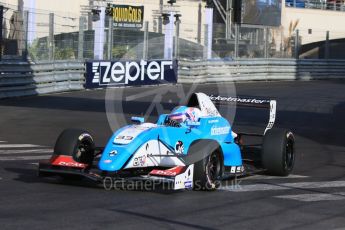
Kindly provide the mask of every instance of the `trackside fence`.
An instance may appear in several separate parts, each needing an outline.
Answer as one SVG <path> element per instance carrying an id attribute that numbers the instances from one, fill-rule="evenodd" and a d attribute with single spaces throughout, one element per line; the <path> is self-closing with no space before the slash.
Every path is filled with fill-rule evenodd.
<path id="1" fill-rule="evenodd" d="M 21 96 L 36 95 L 53 93 L 83 89 L 85 68 L 83 62 L 73 61 L 56 61 L 54 62 L 41 62 L 33 64 L 25 62 L 13 62 L 15 63 L 8 62 L 0 63 L 0 98 L 16 97 Z"/>
<path id="2" fill-rule="evenodd" d="M 306 80 L 329 79 L 345 79 L 345 60 L 310 60 L 282 59 L 238 59 L 240 60 L 228 61 L 179 61 L 179 83 L 194 83 L 197 81 L 201 83 L 235 82 L 242 81 L 261 81 L 284 80 Z"/>
<path id="3" fill-rule="evenodd" d="M 252 81 L 294 80 L 345 79 L 345 60 L 309 60 L 281 59 L 237 59 L 239 60 L 227 61 L 179 61 L 178 80 L 179 83 L 210 83 L 229 82 Z M 0 62 L 0 98 L 17 97 L 22 96 L 46 94 L 53 93 L 84 89 L 85 79 L 85 63 L 81 61 L 69 61 L 39 62 L 34 64 L 25 62 Z"/>

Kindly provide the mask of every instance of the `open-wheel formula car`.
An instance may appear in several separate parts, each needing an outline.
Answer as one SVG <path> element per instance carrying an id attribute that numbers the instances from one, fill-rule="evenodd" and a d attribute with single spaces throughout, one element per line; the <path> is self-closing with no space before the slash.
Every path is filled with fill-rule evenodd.
<path id="1" fill-rule="evenodd" d="M 144 118 L 138 117 L 132 117 L 133 124 L 119 129 L 112 135 L 104 148 L 96 148 L 92 135 L 86 131 L 75 129 L 68 129 L 62 132 L 58 138 L 51 159 L 39 163 L 39 176 L 46 176 L 59 175 L 65 177 L 81 176 L 103 184 L 105 179 L 110 177 L 115 180 L 138 181 L 151 181 L 170 184 L 172 189 L 192 189 L 214 190 L 219 186 L 222 179 L 245 174 L 246 170 L 254 166 L 270 175 L 283 176 L 289 175 L 293 168 L 295 159 L 294 142 L 294 137 L 291 131 L 273 128 L 276 115 L 276 100 L 263 100 L 209 96 L 203 93 L 193 93 L 185 106 L 178 106 L 169 114 L 160 115 L 157 123 L 145 123 Z M 234 102 L 238 105 L 265 107 L 270 110 L 269 122 L 263 134 L 234 132 L 228 120 L 221 116 L 215 104 L 226 104 Z M 261 145 L 244 145 L 243 136 L 258 136 L 262 137 Z M 252 155 L 254 159 L 246 159 Z M 248 163 L 253 166 L 246 167 Z"/>

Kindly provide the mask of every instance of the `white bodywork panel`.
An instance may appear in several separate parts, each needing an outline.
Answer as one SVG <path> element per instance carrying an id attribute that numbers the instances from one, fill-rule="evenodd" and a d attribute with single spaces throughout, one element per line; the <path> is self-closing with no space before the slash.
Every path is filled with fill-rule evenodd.
<path id="1" fill-rule="evenodd" d="M 179 166 L 164 170 L 153 170 L 153 175 L 149 175 L 147 178 L 164 182 L 172 183 L 172 187 L 171 188 L 175 190 L 184 189 L 189 189 L 193 188 L 194 167 L 194 164 L 191 164 L 191 165 L 183 167 L 184 170 L 181 172 L 177 172 L 179 171 L 181 167 Z"/>
<path id="2" fill-rule="evenodd" d="M 145 123 L 138 125 L 134 125 L 124 130 L 115 137 L 113 143 L 116 144 L 129 144 L 135 138 L 140 134 L 148 129 L 157 127 L 157 125 L 152 123 Z"/>
<path id="3" fill-rule="evenodd" d="M 200 108 L 201 111 L 203 116 L 214 116 L 219 117 L 221 116 L 219 112 L 212 101 L 211 100 L 206 94 L 202 93 L 196 93 L 198 101 Z"/>
<path id="4" fill-rule="evenodd" d="M 273 128 L 276 118 L 276 116 L 277 102 L 275 100 L 271 100 L 270 103 L 270 114 L 269 121 L 264 133 L 265 134 L 268 130 Z"/>
<path id="5" fill-rule="evenodd" d="M 134 155 L 130 161 L 125 168 L 137 168 L 148 167 L 161 166 L 166 167 L 181 166 L 185 166 L 185 164 L 161 142 L 157 140 L 150 140 L 144 144 L 136 151 Z M 155 155 L 161 155 L 159 156 L 153 156 Z"/>
<path id="6" fill-rule="evenodd" d="M 190 165 L 189 165 L 185 172 L 176 176 L 175 178 L 174 187 L 175 190 L 182 189 L 188 189 L 193 187 L 194 166 L 194 164 Z"/>

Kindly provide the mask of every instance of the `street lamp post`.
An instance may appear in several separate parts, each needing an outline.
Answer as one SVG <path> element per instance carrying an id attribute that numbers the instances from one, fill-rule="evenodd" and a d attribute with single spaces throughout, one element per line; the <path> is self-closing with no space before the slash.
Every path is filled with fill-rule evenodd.
<path id="1" fill-rule="evenodd" d="M 3 31 L 3 27 L 2 29 L 3 23 L 3 7 L 4 6 L 0 5 L 0 62 L 2 59 L 2 47 L 3 43 L 2 45 L 3 41 L 2 43 L 3 37 L 2 39 Z"/>
<path id="2" fill-rule="evenodd" d="M 180 27 L 181 19 L 180 21 L 181 14 L 176 14 L 174 15 L 176 20 L 175 21 L 176 28 L 175 31 L 175 44 L 174 57 L 175 59 L 179 59 L 179 43 L 180 31 Z"/>
<path id="3" fill-rule="evenodd" d="M 206 51 L 206 59 L 211 59 L 212 57 L 213 36 L 213 10 L 214 10 L 212 5 L 207 5 L 205 11 L 206 21 L 206 25 L 208 25 L 204 28 L 208 30 L 204 34 L 208 36 L 205 36 L 205 44 L 207 44 Z"/>
<path id="4" fill-rule="evenodd" d="M 24 9 L 28 12 L 27 23 L 27 42 L 30 46 L 36 37 L 36 24 L 35 26 L 36 20 L 36 0 L 27 0 L 25 1 L 24 2 Z"/>
<path id="5" fill-rule="evenodd" d="M 164 13 L 162 14 L 163 22 L 164 26 L 165 24 L 165 32 L 164 53 L 164 59 L 172 60 L 173 56 L 176 60 L 179 56 L 179 40 L 180 32 L 181 14 L 170 13 Z M 174 34 L 175 36 L 175 47 L 174 44 Z"/>
<path id="6" fill-rule="evenodd" d="M 104 6 L 100 6 L 98 11 L 99 15 L 99 20 L 96 21 L 94 27 L 95 34 L 94 41 L 94 58 L 99 60 L 105 58 L 103 57 L 104 51 L 104 41 L 105 35 L 104 31 L 105 27 L 105 8 Z"/>
<path id="7" fill-rule="evenodd" d="M 231 18 L 232 4 L 232 0 L 227 0 L 226 9 L 226 39 L 231 39 L 231 29 L 232 27 L 231 22 Z"/>
<path id="8" fill-rule="evenodd" d="M 163 14 L 163 23 L 165 26 L 165 30 L 164 55 L 164 59 L 172 59 L 173 57 L 173 36 L 175 28 L 174 19 L 174 14 L 172 13 L 168 14 Z"/>

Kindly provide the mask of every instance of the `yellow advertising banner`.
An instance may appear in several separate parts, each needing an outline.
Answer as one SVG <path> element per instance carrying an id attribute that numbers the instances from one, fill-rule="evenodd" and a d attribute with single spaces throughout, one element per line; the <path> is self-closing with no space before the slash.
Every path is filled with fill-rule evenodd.
<path id="1" fill-rule="evenodd" d="M 122 5 L 114 5 L 116 4 L 112 5 L 112 14 L 114 22 L 114 27 L 129 28 L 141 28 L 143 27 L 144 13 L 144 6 L 140 6 Z"/>

